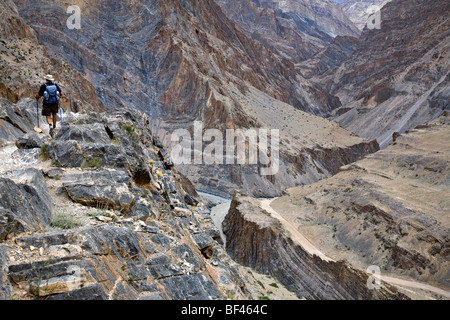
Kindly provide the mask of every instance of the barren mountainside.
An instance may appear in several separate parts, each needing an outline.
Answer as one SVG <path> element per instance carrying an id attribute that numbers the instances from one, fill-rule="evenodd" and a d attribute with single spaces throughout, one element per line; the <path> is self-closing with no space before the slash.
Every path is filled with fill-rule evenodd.
<path id="1" fill-rule="evenodd" d="M 449 286 L 449 201 L 450 197 L 449 184 L 449 148 L 448 139 L 450 128 L 449 118 L 448 114 L 396 138 L 394 145 L 353 164 L 342 168 L 338 174 L 333 177 L 308 186 L 289 189 L 286 195 L 272 202 L 271 206 L 327 255 L 336 259 L 344 259 L 357 268 L 364 269 L 371 265 L 380 266 L 383 273 L 400 275 L 406 278 L 429 283 L 448 290 Z"/>
<path id="2" fill-rule="evenodd" d="M 32 96 L 36 94 L 45 74 L 53 73 L 58 74 L 59 83 L 66 94 L 61 101 L 63 108 L 75 111 L 104 111 L 105 109 L 98 99 L 95 89 L 92 85 L 84 76 L 69 65 L 66 61 L 55 59 L 38 40 L 34 31 L 21 17 L 14 2 L 10 0 L 5 0 L 0 6 L 0 32 L 1 36 L 0 47 L 0 96 L 16 102 L 23 98 Z"/>
<path id="3" fill-rule="evenodd" d="M 323 0 L 313 1 L 264 1 L 246 0 L 242 1 L 224 0 L 216 0 L 223 10 L 225 14 L 243 30 L 250 33 L 252 37 L 261 41 L 274 51 L 278 51 L 283 56 L 296 63 L 303 61 L 322 49 L 336 36 L 357 36 L 359 32 L 347 17 L 338 4 Z"/>
<path id="4" fill-rule="evenodd" d="M 284 196 L 274 199 L 255 199 L 236 194 L 223 224 L 223 230 L 227 238 L 226 248 L 235 260 L 277 277 L 287 288 L 294 288 L 298 294 L 309 299 L 371 299 L 372 291 L 365 291 L 365 272 L 370 266 L 379 268 L 382 282 L 387 286 L 375 293 L 390 299 L 399 299 L 405 296 L 414 299 L 446 299 L 450 297 L 448 277 L 449 273 L 449 167 L 449 118 L 447 113 L 436 120 L 419 127 L 404 135 L 396 137 L 395 144 L 362 160 L 341 168 L 339 173 L 332 177 L 310 185 L 288 189 Z M 355 290 L 362 281 L 364 286 Z M 350 287 L 347 282 L 354 283 Z"/>
<path id="5" fill-rule="evenodd" d="M 311 59 L 312 65 L 308 67 L 320 72 L 315 74 L 308 71 L 313 81 L 324 85 L 330 93 L 339 97 L 343 107 L 335 112 L 335 120 L 345 128 L 362 137 L 377 140 L 383 149 L 392 142 L 392 135 L 396 132 L 402 133 L 438 116 L 450 106 L 449 67 L 450 6 L 448 2 L 415 0 L 411 1 L 395 0 L 386 4 L 381 11 L 381 29 L 365 29 L 355 47 L 348 53 L 338 48 L 343 39 L 336 39 L 332 46 Z M 323 68 L 323 60 L 330 56 L 338 58 L 337 63 L 330 64 L 330 69 Z"/>

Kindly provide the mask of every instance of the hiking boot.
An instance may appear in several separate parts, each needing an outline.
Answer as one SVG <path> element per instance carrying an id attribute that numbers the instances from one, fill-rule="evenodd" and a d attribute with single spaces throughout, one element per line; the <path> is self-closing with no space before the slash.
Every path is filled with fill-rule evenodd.
<path id="1" fill-rule="evenodd" d="M 50 136 L 53 138 L 54 138 L 55 133 L 55 129 L 53 128 L 52 127 L 49 131 Z"/>

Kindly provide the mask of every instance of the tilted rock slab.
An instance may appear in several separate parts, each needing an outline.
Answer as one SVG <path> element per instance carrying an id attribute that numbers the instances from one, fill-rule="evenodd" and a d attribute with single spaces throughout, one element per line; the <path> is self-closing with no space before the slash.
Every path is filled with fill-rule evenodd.
<path id="1" fill-rule="evenodd" d="M 166 221 L 174 226 L 170 236 L 164 233 L 136 232 L 128 228 L 105 225 L 83 227 L 78 229 L 40 234 L 16 239 L 16 243 L 23 248 L 35 247 L 43 248 L 44 256 L 38 261 L 10 264 L 8 270 L 8 278 L 14 285 L 15 292 L 26 290 L 32 297 L 53 300 L 136 300 L 141 299 L 150 300 L 173 299 L 180 300 L 193 299 L 204 300 L 224 298 L 220 290 L 221 281 L 232 283 L 232 276 L 226 267 L 219 267 L 211 272 L 211 266 L 205 260 L 189 234 L 182 230 L 175 220 Z M 215 273 L 221 273 L 220 278 Z"/>
<path id="2" fill-rule="evenodd" d="M 36 169 L 30 168 L 11 172 L 0 178 L 0 242 L 6 239 L 7 235 L 14 232 L 37 231 L 43 230 L 49 225 L 53 206 L 50 194 L 42 172 Z"/>
<path id="3" fill-rule="evenodd" d="M 135 202 L 134 195 L 130 192 L 129 187 L 132 179 L 127 171 L 106 170 L 99 172 L 89 172 L 77 174 L 67 175 L 62 179 L 64 188 L 71 199 L 75 202 L 94 207 L 103 208 L 109 208 L 125 212 L 129 212 L 133 207 Z"/>

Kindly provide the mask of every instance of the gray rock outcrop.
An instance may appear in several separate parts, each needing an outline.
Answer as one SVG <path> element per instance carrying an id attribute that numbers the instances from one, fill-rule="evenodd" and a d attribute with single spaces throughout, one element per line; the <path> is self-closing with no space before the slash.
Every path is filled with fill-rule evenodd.
<path id="1" fill-rule="evenodd" d="M 47 298 L 51 300 L 84 299 L 104 300 L 111 299 L 129 300 L 152 299 L 173 299 L 177 300 L 196 299 L 206 300 L 224 298 L 218 288 L 217 279 L 212 279 L 206 270 L 206 263 L 190 238 L 181 231 L 171 235 L 158 234 L 166 240 L 161 241 L 151 233 L 133 231 L 126 227 L 117 227 L 102 225 L 20 238 L 15 241 L 24 249 L 32 246 L 43 249 L 46 260 L 31 263 L 15 264 L 9 266 L 8 276 L 16 285 L 21 284 L 26 290 L 25 294 L 30 294 L 38 298 Z"/>
<path id="2" fill-rule="evenodd" d="M 236 265 L 213 237 L 217 232 L 202 202 L 194 201 L 197 194 L 192 191 L 192 186 L 185 177 L 179 177 L 167 153 L 153 137 L 148 125 L 147 117 L 136 111 L 118 111 L 109 113 L 84 115 L 69 113 L 65 115 L 66 125 L 61 128 L 53 140 L 43 134 L 37 137 L 45 143 L 40 150 L 41 158 L 36 164 L 22 163 L 23 169 L 2 171 L 0 175 L 0 292 L 0 299 L 100 300 L 225 299 L 228 294 L 247 299 L 250 293 L 246 290 Z M 33 101 L 27 100 L 20 103 L 23 109 L 11 104 L 5 106 L 5 115 L 13 111 L 15 117 L 28 132 L 7 135 L 9 146 L 17 148 L 16 139 L 31 137 L 33 128 L 26 115 Z M 17 128 L 11 119 L 11 127 Z"/>
<path id="3" fill-rule="evenodd" d="M 5 240 L 8 235 L 17 232 L 32 231 L 36 232 L 45 229 L 50 223 L 51 216 L 53 209 L 53 203 L 44 177 L 41 171 L 32 168 L 23 170 L 11 172 L 9 178 L 5 177 L 0 177 L 0 241 Z"/>

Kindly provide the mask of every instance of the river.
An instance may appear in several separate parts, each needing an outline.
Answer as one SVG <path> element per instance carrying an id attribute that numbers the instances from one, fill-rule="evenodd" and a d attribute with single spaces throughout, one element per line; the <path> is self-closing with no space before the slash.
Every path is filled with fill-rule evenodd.
<path id="1" fill-rule="evenodd" d="M 231 203 L 231 199 L 222 198 L 222 197 L 203 192 L 198 192 L 199 195 L 212 202 L 216 205 L 211 208 L 211 217 L 215 225 L 220 232 L 221 237 L 225 247 L 226 237 L 223 232 L 222 227 L 222 223 L 229 210 Z"/>

